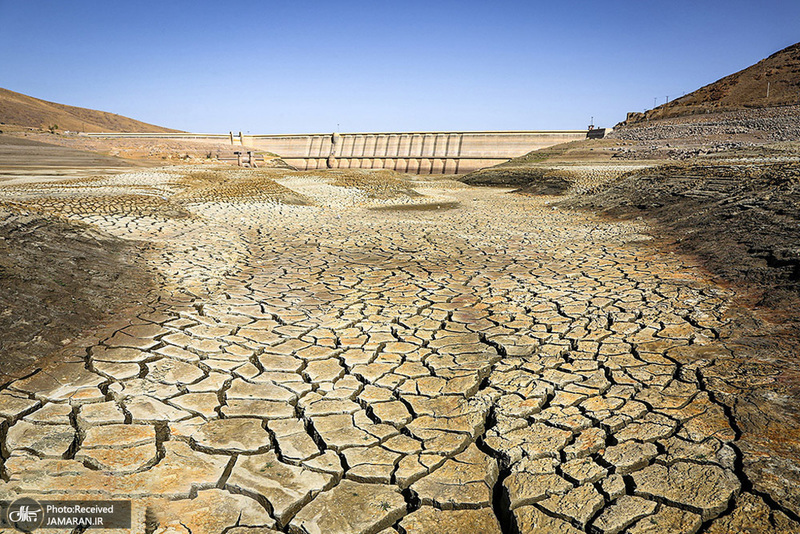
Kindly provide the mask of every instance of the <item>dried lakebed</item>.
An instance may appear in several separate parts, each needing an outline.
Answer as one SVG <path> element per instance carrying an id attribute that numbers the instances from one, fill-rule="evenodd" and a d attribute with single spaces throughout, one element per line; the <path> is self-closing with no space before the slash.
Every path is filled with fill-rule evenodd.
<path id="1" fill-rule="evenodd" d="M 652 250 L 637 224 L 610 222 L 553 208 L 544 200 L 442 181 L 414 185 L 426 197 L 378 200 L 358 189 L 298 175 L 257 179 L 259 194 L 251 196 L 246 173 L 221 186 L 192 186 L 168 169 L 48 184 L 0 188 L 0 200 L 13 209 L 81 221 L 119 238 L 149 242 L 147 265 L 159 273 L 160 287 L 145 296 L 146 308 L 79 346 L 67 346 L 61 357 L 0 390 L 3 498 L 133 498 L 135 532 L 186 533 L 501 533 L 673 533 L 758 531 L 797 532 L 792 509 L 754 490 L 743 471 L 737 424 L 709 386 L 702 370 L 713 362 L 733 358 L 727 343 L 726 313 L 735 294 L 708 281 L 701 269 L 686 259 Z M 368 209 L 401 201 L 454 209 Z"/>

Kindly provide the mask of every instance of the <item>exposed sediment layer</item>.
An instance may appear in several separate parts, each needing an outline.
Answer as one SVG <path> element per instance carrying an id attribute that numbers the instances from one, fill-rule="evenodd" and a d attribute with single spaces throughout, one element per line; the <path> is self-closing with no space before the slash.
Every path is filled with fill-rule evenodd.
<path id="1" fill-rule="evenodd" d="M 316 205 L 288 205 L 276 200 L 199 195 L 182 205 L 192 216 L 178 216 L 167 210 L 136 215 L 110 210 L 93 213 L 69 208 L 77 202 L 47 201 L 46 213 L 87 221 L 118 237 L 152 240 L 151 265 L 159 269 L 164 284 L 147 299 L 148 311 L 126 318 L 85 348 L 65 350 L 63 359 L 0 391 L 3 496 L 73 497 L 82 495 L 134 498 L 137 532 L 270 532 L 311 533 L 524 532 L 720 532 L 757 517 L 766 530 L 789 532 L 798 527 L 797 503 L 747 479 L 739 426 L 717 393 L 728 378 L 706 371 L 736 360 L 727 311 L 736 294 L 710 282 L 692 261 L 655 251 L 641 236 L 642 224 L 611 222 L 556 209 L 540 197 L 520 197 L 445 181 L 418 186 L 431 200 L 458 202 L 454 210 L 367 210 L 378 201 L 344 187 L 276 175 L 274 181 L 316 201 Z M 120 175 L 107 183 L 69 184 L 62 197 L 96 197 L 101 188 L 158 191 L 168 199 L 180 189 L 169 172 Z M 44 191 L 38 187 L 3 190 L 4 198 L 23 194 L 29 203 Z"/>

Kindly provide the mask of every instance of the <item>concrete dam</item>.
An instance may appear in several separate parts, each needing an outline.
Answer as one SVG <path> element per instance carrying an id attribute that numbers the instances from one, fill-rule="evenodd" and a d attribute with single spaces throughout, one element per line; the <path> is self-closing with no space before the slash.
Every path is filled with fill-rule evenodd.
<path id="1" fill-rule="evenodd" d="M 462 174 L 501 163 L 529 152 L 558 144 L 587 138 L 588 130 L 551 130 L 543 131 L 414 132 L 396 133 L 351 133 L 264 135 L 171 133 L 165 134 L 85 134 L 97 137 L 126 137 L 215 141 L 229 140 L 231 145 L 266 151 L 276 154 L 298 170 L 307 170 L 331 168 L 387 169 L 414 174 Z"/>
<path id="2" fill-rule="evenodd" d="M 357 168 L 374 169 L 381 168 L 415 174 L 450 174 L 465 173 L 500 163 L 535 150 L 570 141 L 587 138 L 587 130 L 574 131 L 516 131 L 494 132 L 419 132 L 397 133 L 362 133 L 244 136 L 240 138 L 243 144 L 278 154 L 289 164 L 301 170 L 324 168 Z"/>

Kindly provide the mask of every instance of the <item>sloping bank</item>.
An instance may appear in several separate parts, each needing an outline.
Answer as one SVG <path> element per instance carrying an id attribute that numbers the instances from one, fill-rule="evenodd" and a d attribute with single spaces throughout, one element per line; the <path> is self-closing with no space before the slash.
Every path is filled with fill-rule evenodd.
<path id="1" fill-rule="evenodd" d="M 717 334 L 728 352 L 705 354 L 701 346 L 687 363 L 696 368 L 697 377 L 727 406 L 738 435 L 739 466 L 751 486 L 744 489 L 755 492 L 796 519 L 800 516 L 800 411 L 800 297 L 800 163 L 775 163 L 771 164 L 704 165 L 700 164 L 668 165 L 631 172 L 597 194 L 572 196 L 560 202 L 560 207 L 589 210 L 615 218 L 642 218 L 649 222 L 660 245 L 698 256 L 717 277 L 744 288 L 741 295 L 753 295 L 752 302 L 742 298 L 741 306 L 761 308 L 755 315 L 746 309 L 730 309 L 728 327 Z"/>
<path id="2" fill-rule="evenodd" d="M 780 163 L 776 164 L 707 164 L 665 165 L 632 172 L 597 194 L 574 197 L 561 203 L 566 207 L 589 209 L 611 217 L 627 218 L 640 216 L 653 220 L 666 237 L 670 236 L 681 250 L 699 255 L 712 272 L 731 282 L 742 282 L 762 288 L 765 304 L 797 294 L 800 286 L 800 163 Z"/>
<path id="3" fill-rule="evenodd" d="M 80 345 L 79 337 L 103 321 L 111 319 L 124 309 L 140 307 L 147 293 L 155 287 L 154 276 L 142 267 L 140 244 L 119 239 L 79 223 L 33 214 L 20 214 L 0 207 L 0 354 L 0 384 L 4 384 L 35 369 L 37 363 L 62 347 Z"/>
<path id="4" fill-rule="evenodd" d="M 466 184 L 478 186 L 513 187 L 521 188 L 517 192 L 529 194 L 556 195 L 565 194 L 574 184 L 574 175 L 568 171 L 527 165 L 511 166 L 498 165 L 493 167 L 476 171 L 465 176 L 462 180 Z"/>

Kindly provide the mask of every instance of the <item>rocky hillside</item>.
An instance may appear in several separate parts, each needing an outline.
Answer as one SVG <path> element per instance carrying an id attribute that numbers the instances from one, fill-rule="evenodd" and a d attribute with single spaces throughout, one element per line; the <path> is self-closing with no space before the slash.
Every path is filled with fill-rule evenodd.
<path id="1" fill-rule="evenodd" d="M 0 124 L 7 124 L 35 128 L 48 128 L 55 125 L 61 132 L 65 130 L 87 132 L 174 132 L 179 131 L 146 123 L 111 113 L 50 102 L 0 88 Z"/>
<path id="2" fill-rule="evenodd" d="M 781 106 L 800 103 L 800 43 L 796 43 L 743 70 L 725 77 L 682 97 L 643 113 L 630 113 L 623 125 L 632 125 L 642 121 L 759 107 Z"/>
<path id="3" fill-rule="evenodd" d="M 748 144 L 759 144 L 763 143 L 800 140 L 800 105 L 784 105 L 764 108 L 751 108 L 698 115 L 686 115 L 679 117 L 643 121 L 618 125 L 608 137 L 615 140 L 637 141 L 651 144 L 651 149 L 668 148 L 671 153 L 679 150 L 680 145 L 695 145 L 694 155 L 709 151 L 725 150 Z M 636 157 L 642 157 L 641 150 L 637 150 Z M 682 151 L 684 155 L 691 155 L 692 151 Z"/>

